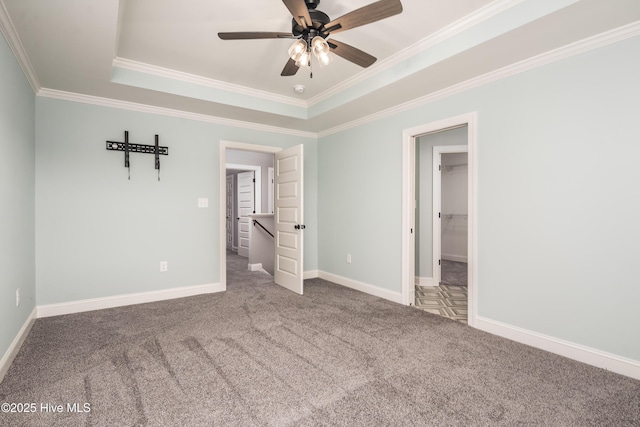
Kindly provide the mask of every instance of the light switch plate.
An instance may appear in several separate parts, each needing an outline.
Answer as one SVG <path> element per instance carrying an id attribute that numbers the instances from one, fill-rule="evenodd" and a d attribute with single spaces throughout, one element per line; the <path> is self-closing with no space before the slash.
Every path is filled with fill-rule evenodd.
<path id="1" fill-rule="evenodd" d="M 207 208 L 208 206 L 208 198 L 199 198 L 198 201 L 198 207 L 201 208 Z"/>

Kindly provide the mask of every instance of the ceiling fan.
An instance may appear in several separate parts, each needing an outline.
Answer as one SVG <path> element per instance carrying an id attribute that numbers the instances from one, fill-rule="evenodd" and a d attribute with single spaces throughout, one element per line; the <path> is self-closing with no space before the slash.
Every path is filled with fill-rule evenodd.
<path id="1" fill-rule="evenodd" d="M 289 59 L 281 73 L 282 76 L 294 76 L 300 67 L 311 67 L 312 52 L 321 66 L 327 65 L 332 59 L 330 51 L 339 56 L 362 67 L 368 67 L 375 62 L 376 58 L 361 50 L 344 43 L 328 38 L 331 34 L 368 24 L 401 13 L 403 9 L 400 0 L 381 0 L 355 10 L 336 19 L 332 20 L 324 13 L 316 9 L 321 0 L 282 0 L 285 5 L 293 16 L 291 33 L 273 32 L 221 32 L 217 35 L 224 40 L 269 39 L 278 39 L 282 38 L 297 39 L 289 49 Z"/>

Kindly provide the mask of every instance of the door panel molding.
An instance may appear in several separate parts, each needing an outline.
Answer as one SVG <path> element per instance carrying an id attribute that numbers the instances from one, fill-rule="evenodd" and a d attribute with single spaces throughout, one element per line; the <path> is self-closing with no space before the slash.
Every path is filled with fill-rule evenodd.
<path id="1" fill-rule="evenodd" d="M 238 234 L 238 255 L 249 258 L 249 229 L 250 215 L 256 213 L 256 203 L 255 199 L 256 187 L 255 178 L 256 174 L 255 170 L 237 173 L 237 189 L 236 187 L 238 210 L 237 214 Z"/>
<path id="2" fill-rule="evenodd" d="M 276 230 L 275 245 L 275 256 L 274 279 L 277 284 L 299 294 L 303 294 L 303 260 L 304 218 L 303 209 L 304 205 L 303 194 L 304 177 L 303 168 L 304 159 L 303 155 L 304 151 L 302 145 L 296 145 L 275 154 L 274 218 Z"/>

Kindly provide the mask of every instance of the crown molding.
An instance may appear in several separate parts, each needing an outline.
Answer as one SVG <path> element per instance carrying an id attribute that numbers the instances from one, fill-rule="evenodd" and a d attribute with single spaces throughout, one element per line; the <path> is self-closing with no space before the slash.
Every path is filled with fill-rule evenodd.
<path id="1" fill-rule="evenodd" d="M 87 95 L 45 88 L 41 88 L 37 93 L 37 96 L 108 107 L 159 115 L 167 116 L 209 123 L 265 132 L 301 137 L 306 138 L 317 139 L 316 133 L 302 131 L 291 129 L 272 126 L 237 120 L 202 114 L 131 102 Z"/>
<path id="2" fill-rule="evenodd" d="M 555 62 L 640 35 L 640 20 L 636 22 L 602 33 L 518 62 L 438 91 L 429 94 L 353 121 L 319 132 L 318 137 L 320 138 L 344 131 L 362 125 L 401 113 L 444 98 L 506 78 Z"/>
<path id="3" fill-rule="evenodd" d="M 112 66 L 130 70 L 192 84 L 213 88 L 219 90 L 231 92 L 256 98 L 280 103 L 297 107 L 307 108 L 308 104 L 306 101 L 251 88 L 244 86 L 229 83 L 192 74 L 153 65 L 115 56 Z"/>
<path id="4" fill-rule="evenodd" d="M 505 11 L 523 2 L 525 0 L 497 0 L 491 3 L 437 31 L 425 38 L 409 46 L 395 54 L 383 60 L 348 79 L 313 97 L 308 100 L 308 104 L 310 107 L 319 103 L 349 88 L 365 81 L 384 71 L 385 71 L 397 65 L 421 52 L 461 33 L 488 19 Z"/>
<path id="5" fill-rule="evenodd" d="M 24 47 L 11 20 L 3 1 L 0 0 L 0 30 L 4 36 L 17 61 L 29 83 L 34 93 L 38 93 L 41 87 Z"/>

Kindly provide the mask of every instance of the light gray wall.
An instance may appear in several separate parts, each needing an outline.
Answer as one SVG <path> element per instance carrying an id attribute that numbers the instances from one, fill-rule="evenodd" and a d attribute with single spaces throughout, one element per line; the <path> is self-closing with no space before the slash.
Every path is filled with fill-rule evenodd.
<path id="1" fill-rule="evenodd" d="M 37 301 L 39 305 L 205 284 L 219 283 L 219 140 L 285 147 L 303 143 L 305 147 L 305 205 L 310 231 L 305 237 L 305 269 L 317 269 L 315 221 L 316 177 L 316 140 L 230 127 L 175 118 L 38 97 L 36 101 L 36 201 Z M 131 143 L 152 144 L 155 133 L 160 135 L 160 144 L 169 146 L 169 156 L 161 156 L 161 182 L 157 181 L 153 155 L 131 153 L 131 181 L 127 180 L 127 172 L 123 165 L 123 153 L 105 150 L 105 140 L 122 140 L 124 130 L 128 130 Z M 208 197 L 209 209 L 197 209 L 198 197 Z M 168 272 L 160 274 L 158 262 L 168 260 Z"/>
<path id="2" fill-rule="evenodd" d="M 478 225 L 478 314 L 486 318 L 559 339 L 640 361 L 640 341 L 638 337 L 640 290 L 637 267 L 640 233 L 640 180 L 638 130 L 640 84 L 640 37 L 634 37 L 442 99 L 378 121 L 321 138 L 319 145 L 318 219 L 320 228 L 318 269 L 401 293 L 402 130 L 475 111 L 478 118 L 477 171 Z M 353 253 L 353 264 L 345 264 L 345 253 Z"/>
<path id="3" fill-rule="evenodd" d="M 432 228 L 433 206 L 433 146 L 467 145 L 468 133 L 467 125 L 456 128 L 425 135 L 416 139 L 416 237 L 415 242 L 416 260 L 415 264 L 416 276 L 427 278 L 433 277 L 433 232 Z"/>
<path id="4" fill-rule="evenodd" d="M 35 307 L 35 242 L 34 231 L 35 173 L 34 169 L 35 135 L 35 96 L 4 38 L 0 35 L 0 201 L 0 257 L 1 261 L 0 266 L 0 360 L 4 356 L 15 337 Z M 19 308 L 15 304 L 15 292 L 20 287 L 21 300 Z"/>

